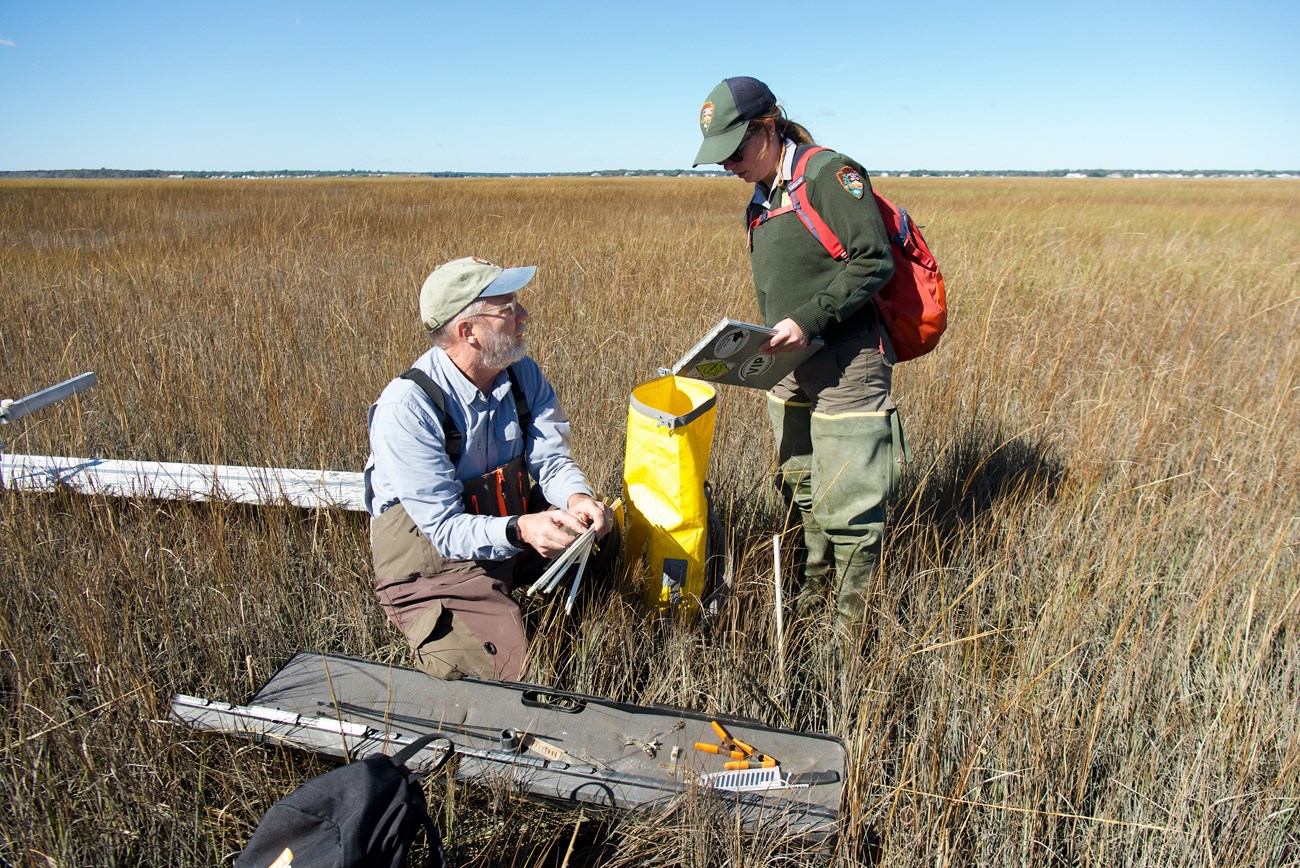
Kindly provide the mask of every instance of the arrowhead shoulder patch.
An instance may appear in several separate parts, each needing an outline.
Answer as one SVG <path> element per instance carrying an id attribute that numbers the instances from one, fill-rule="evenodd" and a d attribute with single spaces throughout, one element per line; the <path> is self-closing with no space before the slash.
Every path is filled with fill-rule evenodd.
<path id="1" fill-rule="evenodd" d="M 864 194 L 865 185 L 862 177 L 856 170 L 849 166 L 845 166 L 837 172 L 837 178 L 844 189 L 852 196 L 857 199 L 861 199 Z"/>

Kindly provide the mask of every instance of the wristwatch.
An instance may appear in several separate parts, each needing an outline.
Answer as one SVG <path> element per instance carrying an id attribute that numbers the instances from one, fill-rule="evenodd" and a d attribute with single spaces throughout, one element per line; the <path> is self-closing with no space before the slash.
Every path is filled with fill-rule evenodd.
<path id="1" fill-rule="evenodd" d="M 505 535 L 507 540 L 510 545 L 516 548 L 524 548 L 525 544 L 520 534 L 518 527 L 519 516 L 510 516 L 507 522 L 505 530 Z"/>

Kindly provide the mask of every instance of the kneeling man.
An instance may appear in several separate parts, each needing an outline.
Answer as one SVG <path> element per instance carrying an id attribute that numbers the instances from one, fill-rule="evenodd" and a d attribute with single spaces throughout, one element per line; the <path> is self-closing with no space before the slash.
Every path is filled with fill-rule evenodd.
<path id="1" fill-rule="evenodd" d="M 535 267 L 503 268 L 474 256 L 439 265 L 422 285 L 419 311 L 434 344 L 410 369 L 387 385 L 369 412 L 370 453 L 366 473 L 376 591 L 384 611 L 408 639 L 417 668 L 444 679 L 471 677 L 517 680 L 522 673 L 527 644 L 522 615 L 509 593 L 514 585 L 536 577 L 519 576 L 521 556 L 553 558 L 589 526 L 604 537 L 614 525 L 610 508 L 598 500 L 569 452 L 569 421 L 536 363 L 525 354 L 525 331 L 529 316 L 516 294 L 535 277 Z"/>

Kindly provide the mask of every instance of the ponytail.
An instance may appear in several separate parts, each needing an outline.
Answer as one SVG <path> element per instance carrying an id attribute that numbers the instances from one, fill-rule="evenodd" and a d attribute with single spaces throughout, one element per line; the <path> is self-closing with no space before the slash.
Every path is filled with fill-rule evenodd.
<path id="1" fill-rule="evenodd" d="M 780 105 L 774 105 L 768 111 L 753 119 L 752 123 L 762 123 L 771 120 L 778 135 L 784 139 L 789 139 L 797 145 L 811 145 L 815 144 L 813 137 L 804 126 L 787 118 Z"/>
<path id="2" fill-rule="evenodd" d="M 813 137 L 804 126 L 787 118 L 783 114 L 775 120 L 775 129 L 784 138 L 790 139 L 797 145 L 811 145 L 815 144 Z"/>

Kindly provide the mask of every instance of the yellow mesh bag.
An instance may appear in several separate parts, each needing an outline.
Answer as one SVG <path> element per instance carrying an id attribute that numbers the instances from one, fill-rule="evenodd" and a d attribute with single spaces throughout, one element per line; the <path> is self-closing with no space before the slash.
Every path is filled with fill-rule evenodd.
<path id="1" fill-rule="evenodd" d="M 709 518 L 705 486 L 716 418 L 716 393 L 712 386 L 699 380 L 666 376 L 637 385 L 630 398 L 624 468 L 625 540 L 627 562 L 645 558 L 645 605 L 689 618 L 697 614 L 705 587 Z"/>

